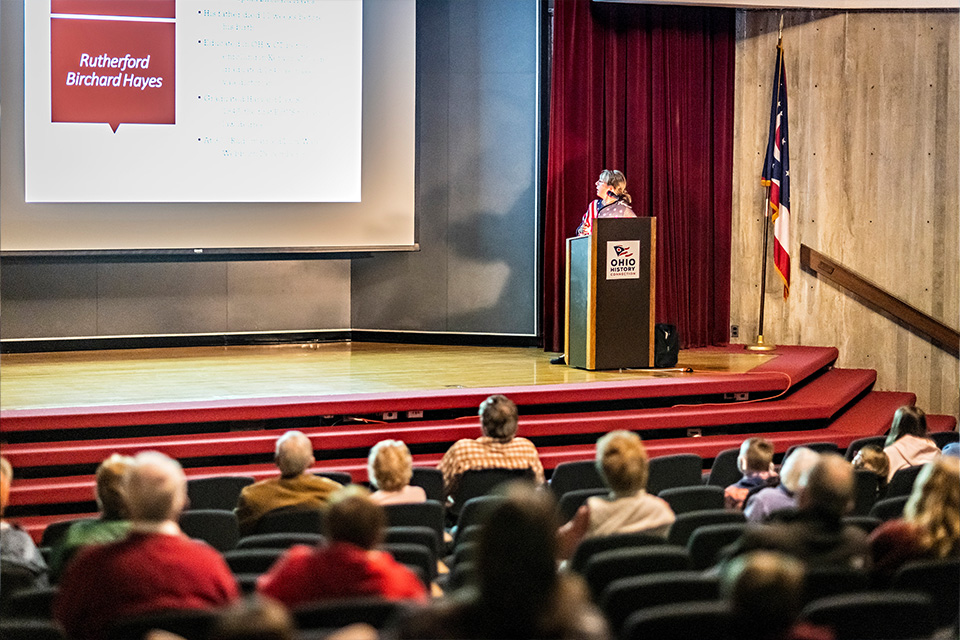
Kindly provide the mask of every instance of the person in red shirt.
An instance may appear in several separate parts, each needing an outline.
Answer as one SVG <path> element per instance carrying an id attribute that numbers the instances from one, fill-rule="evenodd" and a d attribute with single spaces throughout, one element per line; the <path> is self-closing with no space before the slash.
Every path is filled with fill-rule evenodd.
<path id="1" fill-rule="evenodd" d="M 426 587 L 412 571 L 395 561 L 389 553 L 373 548 L 382 541 L 386 520 L 383 508 L 369 499 L 369 492 L 359 486 L 351 486 L 334 494 L 324 520 L 324 532 L 329 542 L 315 547 L 296 545 L 283 555 L 271 569 L 257 579 L 257 591 L 290 607 L 315 601 L 364 596 L 378 596 L 392 600 L 427 600 Z"/>
<path id="2" fill-rule="evenodd" d="M 72 560 L 61 580 L 59 591 L 54 603 L 54 616 L 72 640 L 96 640 L 106 637 L 110 625 L 123 618 L 169 609 L 209 609 L 225 605 L 240 597 L 236 580 L 220 554 L 208 544 L 187 538 L 176 523 L 187 502 L 186 479 L 178 462 L 158 452 L 144 452 L 135 457 L 125 484 L 127 503 L 131 519 L 131 531 L 125 539 L 112 543 L 84 548 Z"/>

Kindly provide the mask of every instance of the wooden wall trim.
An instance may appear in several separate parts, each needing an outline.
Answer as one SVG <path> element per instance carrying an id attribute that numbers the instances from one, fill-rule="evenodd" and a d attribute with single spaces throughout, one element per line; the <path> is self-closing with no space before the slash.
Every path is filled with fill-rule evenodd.
<path id="1" fill-rule="evenodd" d="M 801 244 L 800 259 L 802 268 L 847 289 L 861 298 L 870 306 L 888 314 L 904 323 L 910 330 L 928 337 L 936 344 L 956 357 L 960 356 L 960 333 L 894 296 L 861 276 L 804 244 Z"/>

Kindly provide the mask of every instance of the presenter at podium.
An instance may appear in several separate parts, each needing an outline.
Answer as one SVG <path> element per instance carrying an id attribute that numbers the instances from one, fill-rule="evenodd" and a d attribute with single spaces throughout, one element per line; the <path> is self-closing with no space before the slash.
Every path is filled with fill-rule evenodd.
<path id="1" fill-rule="evenodd" d="M 597 198 L 591 202 L 576 233 L 577 237 L 591 235 L 593 227 L 593 221 L 597 218 L 633 218 L 637 217 L 630 205 L 632 198 L 626 190 L 626 179 L 622 171 L 605 169 L 601 173 L 595 184 Z M 566 364 L 566 359 L 565 353 L 551 359 L 551 364 Z"/>
<path id="2" fill-rule="evenodd" d="M 630 207 L 631 198 L 626 189 L 626 179 L 623 173 L 618 170 L 603 170 L 596 183 L 596 192 L 597 198 L 591 202 L 577 230 L 576 236 L 584 236 L 592 234 L 593 222 L 596 218 L 632 218 L 637 216 Z"/>

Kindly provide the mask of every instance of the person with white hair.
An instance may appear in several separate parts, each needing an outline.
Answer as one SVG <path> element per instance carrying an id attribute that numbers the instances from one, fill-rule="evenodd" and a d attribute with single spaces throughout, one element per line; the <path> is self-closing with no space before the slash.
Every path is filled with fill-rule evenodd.
<path id="1" fill-rule="evenodd" d="M 126 503 L 131 522 L 130 531 L 125 540 L 82 548 L 65 569 L 54 604 L 54 617 L 64 628 L 68 637 L 77 640 L 96 640 L 106 637 L 111 624 L 128 617 L 169 609 L 213 609 L 227 604 L 240 597 L 236 580 L 221 555 L 206 543 L 190 539 L 180 529 L 177 522 L 187 503 L 186 478 L 178 462 L 157 451 L 137 454 L 127 472 L 125 482 Z"/>
<path id="2" fill-rule="evenodd" d="M 745 499 L 744 514 L 747 520 L 751 522 L 764 522 L 776 511 L 797 507 L 795 493 L 810 471 L 817 463 L 819 459 L 817 452 L 805 447 L 797 447 L 785 460 L 780 471 L 779 484 L 775 486 L 765 487 Z"/>
<path id="3" fill-rule="evenodd" d="M 306 472 L 315 462 L 312 444 L 308 437 L 300 431 L 288 431 L 277 440 L 275 450 L 275 462 L 281 476 L 257 482 L 242 489 L 236 509 L 241 534 L 246 535 L 253 532 L 259 519 L 265 514 L 276 509 L 291 507 L 307 509 L 321 509 L 326 506 L 331 495 L 342 487 L 338 482 Z"/>

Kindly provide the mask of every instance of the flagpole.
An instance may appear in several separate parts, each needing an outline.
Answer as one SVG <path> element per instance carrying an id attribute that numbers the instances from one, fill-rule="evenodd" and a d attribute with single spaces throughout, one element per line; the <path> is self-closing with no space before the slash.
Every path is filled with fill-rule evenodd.
<path id="1" fill-rule="evenodd" d="M 771 351 L 776 349 L 775 345 L 764 341 L 763 331 L 764 327 L 765 296 L 766 282 L 767 250 L 769 229 L 771 185 L 767 183 L 763 203 L 763 232 L 762 236 L 760 297 L 757 342 L 745 346 L 746 350 L 761 352 Z M 781 12 L 778 33 L 778 57 L 782 44 L 783 15 Z M 775 79 L 777 89 L 779 93 L 780 80 L 779 75 L 781 67 L 778 63 Z"/>

